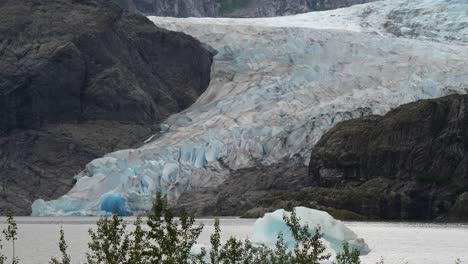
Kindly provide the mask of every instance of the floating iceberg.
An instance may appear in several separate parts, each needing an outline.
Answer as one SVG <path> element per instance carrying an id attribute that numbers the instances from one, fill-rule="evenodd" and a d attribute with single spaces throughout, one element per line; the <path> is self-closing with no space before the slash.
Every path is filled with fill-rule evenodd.
<path id="1" fill-rule="evenodd" d="M 318 227 L 323 235 L 323 239 L 329 243 L 331 249 L 337 252 L 341 252 L 345 242 L 349 244 L 350 248 L 357 249 L 363 255 L 368 254 L 371 250 L 363 239 L 358 237 L 352 230 L 347 227 L 340 221 L 335 219 L 326 212 L 302 207 L 296 207 L 295 210 L 301 226 L 308 226 L 312 234 Z M 254 225 L 254 233 L 252 239 L 252 243 L 265 245 L 270 247 L 274 247 L 276 243 L 278 235 L 282 233 L 286 244 L 290 249 L 294 249 L 295 241 L 290 230 L 283 219 L 283 216 L 290 217 L 291 213 L 281 209 L 272 213 L 268 213 L 262 218 L 257 219 Z"/>
<path id="2" fill-rule="evenodd" d="M 399 105 L 422 99 L 435 98 L 454 93 L 466 93 L 468 88 L 468 47 L 466 40 L 465 14 L 464 1 L 445 1 L 421 0 L 410 1 L 388 0 L 338 10 L 287 17 L 260 19 L 226 19 L 196 18 L 182 19 L 150 17 L 158 26 L 188 33 L 217 50 L 214 60 L 211 83 L 206 92 L 188 109 L 167 119 L 161 127 L 162 134 L 140 148 L 115 152 L 93 161 L 76 177 L 77 183 L 69 193 L 54 201 L 37 200 L 33 205 L 33 215 L 73 215 L 104 214 L 102 200 L 109 195 L 117 195 L 126 201 L 118 205 L 128 213 L 150 209 L 155 192 L 160 191 L 174 204 L 186 189 L 216 187 L 229 176 L 230 171 L 254 166 L 259 163 L 267 165 L 298 155 L 306 162 L 310 156 L 310 150 L 326 131 L 341 121 L 373 114 L 383 114 Z M 385 31 L 384 26 L 390 13 L 400 16 L 410 13 L 408 9 L 425 8 L 424 16 L 417 19 L 430 20 L 431 14 L 443 20 L 438 13 L 444 6 L 450 9 L 450 15 L 445 18 L 456 21 L 452 29 L 436 23 L 424 31 L 415 29 L 414 34 L 426 34 L 430 31 L 439 32 L 431 39 L 416 35 L 403 35 L 399 37 Z M 403 21 L 402 28 L 413 20 L 405 16 L 394 21 Z"/>
<path id="3" fill-rule="evenodd" d="M 323 236 L 322 239 L 327 247 L 327 252 L 336 253 L 342 252 L 344 243 L 348 243 L 351 249 L 358 249 L 361 255 L 366 255 L 371 251 L 369 247 L 366 243 L 363 238 L 359 238 L 352 230 L 347 227 L 340 221 L 335 219 L 326 212 L 304 207 L 295 207 L 295 211 L 301 226 L 308 226 L 311 234 L 314 234 L 316 229 L 320 227 L 320 232 Z M 296 243 L 289 228 L 283 219 L 283 216 L 291 217 L 291 213 L 281 209 L 271 213 L 266 213 L 263 218 L 258 218 L 254 224 L 254 232 L 250 241 L 256 246 L 263 246 L 273 248 L 276 246 L 277 239 L 280 232 L 283 236 L 284 242 L 288 246 L 289 250 L 293 250 Z M 208 253 L 211 247 L 203 244 L 197 244 L 192 247 L 191 254 L 196 255 L 200 254 L 204 248 Z M 321 263 L 333 263 L 330 261 L 324 261 Z M 207 256 L 206 261 L 210 261 Z"/>

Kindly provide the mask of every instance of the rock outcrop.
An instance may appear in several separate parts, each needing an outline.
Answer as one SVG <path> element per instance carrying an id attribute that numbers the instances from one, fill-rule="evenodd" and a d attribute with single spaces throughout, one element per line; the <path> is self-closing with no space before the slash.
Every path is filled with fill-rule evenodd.
<path id="1" fill-rule="evenodd" d="M 270 17 L 296 14 L 314 11 L 335 9 L 375 1 L 373 0 L 295 0 L 287 0 L 113 0 L 123 7 L 131 10 L 138 11 L 147 15 L 180 17 Z"/>
<path id="2" fill-rule="evenodd" d="M 286 160 L 267 166 L 261 165 L 230 172 L 230 177 L 219 186 L 212 188 L 194 188 L 183 193 L 178 202 L 177 207 L 182 208 L 198 216 L 222 216 L 245 215 L 249 210 L 258 211 L 253 217 L 262 217 L 266 211 L 273 211 L 280 208 L 292 208 L 289 199 L 271 199 L 270 197 L 278 194 L 282 192 L 294 192 L 299 191 L 305 187 L 312 186 L 312 181 L 308 175 L 308 168 L 300 157 L 295 157 L 294 159 Z"/>
<path id="3" fill-rule="evenodd" d="M 452 95 L 438 99 L 423 100 L 398 107 L 384 116 L 372 116 L 341 122 L 324 135 L 312 150 L 309 169 L 300 162 L 285 161 L 275 165 L 244 169 L 234 172 L 230 178 L 217 189 L 184 193 L 180 200 L 180 207 L 192 208 L 193 212 L 202 215 L 239 215 L 256 216 L 278 208 L 289 208 L 300 205 L 326 210 L 336 217 L 346 219 L 430 220 L 439 219 L 463 221 L 468 220 L 468 133 L 468 95 Z M 203 201 L 203 207 L 192 205 L 191 200 Z"/>
<path id="4" fill-rule="evenodd" d="M 456 201 L 454 205 L 451 209 L 449 213 L 449 219 L 453 221 L 468 221 L 468 192 L 464 192 L 458 196 Z"/>
<path id="5" fill-rule="evenodd" d="M 30 204 L 38 197 L 57 197 L 65 193 L 73 183 L 72 177 L 83 168 L 86 163 L 108 152 L 141 144 L 152 131 L 152 127 L 172 113 L 180 111 L 192 104 L 207 87 L 210 80 L 212 56 L 198 41 L 187 35 L 158 28 L 143 16 L 130 13 L 107 1 L 93 0 L 33 1 L 0 0 L 0 166 L 1 192 L 0 215 L 8 206 L 18 214 L 30 213 Z"/>
<path id="6" fill-rule="evenodd" d="M 369 207 L 366 203 L 352 210 L 362 214 L 373 214 L 384 218 L 401 219 L 432 219 L 448 213 L 454 204 L 458 195 L 468 190 L 468 96 L 454 95 L 434 100 L 425 100 L 403 106 L 393 110 L 384 116 L 373 116 L 340 123 L 327 133 L 313 149 L 309 167 L 311 176 L 318 187 L 341 189 L 357 188 L 374 183 L 368 188 L 363 189 L 364 193 L 371 191 L 380 203 Z M 459 203 L 463 203 L 464 199 L 460 196 Z"/>

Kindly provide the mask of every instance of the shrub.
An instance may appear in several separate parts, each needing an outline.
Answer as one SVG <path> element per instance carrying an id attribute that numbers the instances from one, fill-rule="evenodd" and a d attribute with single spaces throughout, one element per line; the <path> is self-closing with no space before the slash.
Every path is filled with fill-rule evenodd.
<path id="1" fill-rule="evenodd" d="M 14 219 L 11 211 L 8 211 L 7 216 L 7 229 L 4 229 L 3 232 L 6 241 L 10 241 L 12 244 L 12 259 L 11 263 L 14 264 L 18 264 L 20 260 L 16 257 L 15 252 L 15 242 L 17 239 L 17 225 Z M 0 263 L 2 263 L 6 262 L 7 258 L 2 254 L 0 257 Z"/>
<path id="2" fill-rule="evenodd" d="M 292 254 L 288 249 L 284 241 L 284 238 L 282 233 L 281 232 L 278 236 L 277 241 L 275 247 L 275 251 L 271 253 L 270 262 L 273 264 L 289 264 L 292 258 Z"/>
<path id="3" fill-rule="evenodd" d="M 149 264 L 153 263 L 170 264 L 260 264 L 268 263 L 273 264 L 317 264 L 330 258 L 330 254 L 325 253 L 326 249 L 321 240 L 320 228 L 315 229 L 315 232 L 310 232 L 309 226 L 302 226 L 294 210 L 289 217 L 285 215 L 283 219 L 290 230 L 295 240 L 294 248 L 291 252 L 285 243 L 283 234 L 279 234 L 275 247 L 270 249 L 263 245 L 253 245 L 248 239 L 244 241 L 232 237 L 223 244 L 221 242 L 221 232 L 219 219 L 215 219 L 215 232 L 210 236 L 211 250 L 208 257 L 204 247 L 198 255 L 192 255 L 191 251 L 202 231 L 203 225 L 196 226 L 194 218 L 181 211 L 179 219 L 175 218 L 169 205 L 163 201 L 161 194 L 157 193 L 155 202 L 147 220 L 148 230 L 144 230 L 142 218 L 138 217 L 134 224 L 135 230 L 129 233 L 124 219 L 116 214 L 111 217 L 103 217 L 98 220 L 96 230 L 89 229 L 89 233 L 91 241 L 88 243 L 87 264 Z M 338 254 L 336 264 L 359 264 L 359 252 L 355 250 L 350 251 L 348 244 L 344 244 L 343 252 Z M 70 264 L 71 260 L 68 254 L 63 228 L 60 231 L 59 247 L 62 257 L 61 261 L 53 257 L 48 264 Z M 4 232 L 7 241 L 13 241 L 13 264 L 17 264 L 18 260 L 14 254 L 14 242 L 17 236 L 17 226 L 10 214 L 8 220 L 8 227 Z M 0 253 L 0 264 L 5 264 L 6 258 Z"/>
<path id="4" fill-rule="evenodd" d="M 221 232 L 219 219 L 215 219 L 214 232 L 210 237 L 211 249 L 208 263 L 205 259 L 207 255 L 204 248 L 199 255 L 191 255 L 191 251 L 202 231 L 203 225 L 195 226 L 195 219 L 182 212 L 178 221 L 174 217 L 171 209 L 164 201 L 158 192 L 151 212 L 148 217 L 147 224 L 150 230 L 146 231 L 142 228 L 142 221 L 139 216 L 135 223 L 135 231 L 128 234 L 126 230 L 126 226 L 122 218 L 116 215 L 110 219 L 106 217 L 100 219 L 97 224 L 98 228 L 94 231 L 90 230 L 91 242 L 89 243 L 88 264 L 95 264 L 99 263 L 110 264 L 122 263 L 127 264 L 147 264 L 151 263 L 172 264 L 261 264 L 265 263 L 278 264 L 317 264 L 330 258 L 330 254 L 325 254 L 326 248 L 321 241 L 322 235 L 318 227 L 314 233 L 309 232 L 309 226 L 300 226 L 300 221 L 294 210 L 289 217 L 284 216 L 284 220 L 296 241 L 293 251 L 289 251 L 285 243 L 283 234 L 279 234 L 275 247 L 270 249 L 262 245 L 254 245 L 248 240 L 243 241 L 232 237 L 223 244 L 221 242 Z M 345 243 L 343 252 L 337 258 L 337 264 L 359 264 L 359 252 L 349 250 L 349 246 Z"/>
<path id="5" fill-rule="evenodd" d="M 91 229 L 88 231 L 92 241 L 88 243 L 88 248 L 92 251 L 87 254 L 87 260 L 88 264 L 124 264 L 128 263 L 128 254 L 130 247 L 130 241 L 129 236 L 126 231 L 126 225 L 122 218 L 115 214 L 111 218 L 107 217 L 101 218 L 97 223 L 97 228 L 96 232 Z"/>
<path id="6" fill-rule="evenodd" d="M 287 264 L 291 263 L 300 264 L 317 264 L 321 261 L 330 259 L 330 255 L 325 253 L 326 249 L 321 240 L 322 236 L 319 229 L 316 229 L 314 233 L 309 233 L 309 226 L 301 226 L 299 222 L 300 220 L 297 216 L 294 210 L 289 217 L 284 216 L 284 220 L 292 233 L 296 241 L 293 252 L 289 251 L 284 241 L 283 233 L 279 235 L 274 249 L 270 249 L 264 246 L 255 246 L 248 240 L 242 241 L 232 237 L 221 247 L 220 236 L 219 220 L 215 220 L 215 231 L 211 236 L 211 242 L 212 250 L 210 254 L 211 263 L 216 264 L 261 264 L 265 263 L 278 264 Z"/>
<path id="7" fill-rule="evenodd" d="M 220 262 L 220 246 L 221 248 L 220 234 L 221 230 L 220 229 L 220 224 L 219 219 L 215 219 L 214 226 L 215 231 L 214 232 L 210 237 L 211 248 L 210 255 L 211 264 L 219 264 Z"/>
<path id="8" fill-rule="evenodd" d="M 318 264 L 322 261 L 330 259 L 330 254 L 325 254 L 326 248 L 321 241 L 322 235 L 320 232 L 320 226 L 316 229 L 314 234 L 310 234 L 308 226 L 301 226 L 299 222 L 300 219 L 296 216 L 295 210 L 293 210 L 290 217 L 284 216 L 283 218 L 292 233 L 293 237 L 296 241 L 294 249 L 294 254 L 292 258 L 292 263 L 305 264 Z"/>
<path id="9" fill-rule="evenodd" d="M 49 263 L 50 264 L 71 264 L 70 257 L 67 253 L 67 249 L 68 247 L 65 240 L 63 228 L 61 228 L 60 231 L 59 245 L 59 249 L 62 255 L 62 260 L 60 261 L 53 257 Z"/>
<path id="10" fill-rule="evenodd" d="M 160 192 L 156 195 L 156 200 L 148 219 L 147 224 L 150 229 L 146 235 L 147 240 L 149 244 L 149 250 L 146 254 L 150 263 L 173 264 L 183 264 L 200 261 L 201 256 L 191 256 L 190 251 L 195 244 L 203 229 L 203 225 L 194 227 L 195 220 L 192 216 L 188 216 L 185 212 L 181 212 L 179 222 L 175 220 L 171 209 L 168 204 L 163 202 Z"/>
<path id="11" fill-rule="evenodd" d="M 137 264 L 143 264 L 147 263 L 145 253 L 145 249 L 149 247 L 149 245 L 146 239 L 146 233 L 142 227 L 142 221 L 141 217 L 137 217 L 135 224 L 135 229 L 131 236 L 131 239 L 128 251 L 128 263 Z"/>
<path id="12" fill-rule="evenodd" d="M 350 250 L 349 245 L 348 243 L 344 243 L 343 248 L 343 252 L 337 254 L 336 261 L 336 263 L 334 264 L 359 264 L 361 263 L 359 258 L 360 254 L 360 252 L 356 249 Z"/>
<path id="13" fill-rule="evenodd" d="M 0 264 L 4 264 L 6 262 L 6 258 L 3 254 L 2 250 L 3 250 L 2 240 L 0 238 Z"/>

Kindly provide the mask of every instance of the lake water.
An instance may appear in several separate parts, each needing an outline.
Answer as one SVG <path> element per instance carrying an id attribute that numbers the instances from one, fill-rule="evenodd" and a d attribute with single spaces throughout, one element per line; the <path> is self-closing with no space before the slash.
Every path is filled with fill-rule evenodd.
<path id="1" fill-rule="evenodd" d="M 457 258 L 468 264 L 468 225 L 464 224 L 399 223 L 378 222 L 345 222 L 346 225 L 366 240 L 372 250 L 370 254 L 362 257 L 362 263 L 366 264 L 370 263 L 374 264 L 383 257 L 388 264 L 453 264 Z M 23 264 L 42 264 L 47 263 L 51 256 L 58 256 L 58 240 L 60 226 L 63 226 L 70 253 L 72 257 L 72 263 L 83 263 L 87 249 L 88 236 L 87 229 L 94 227 L 97 218 L 50 218 L 18 217 L 19 237 L 16 248 L 17 254 Z M 226 239 L 230 236 L 236 236 L 240 238 L 248 238 L 253 232 L 253 226 L 254 220 L 231 218 L 221 219 L 222 238 Z M 205 227 L 199 242 L 209 244 L 209 236 L 213 231 L 213 219 L 199 219 L 197 223 L 203 223 Z M 5 218 L 0 218 L 0 229 L 5 228 Z M 4 251 L 9 252 L 9 245 L 4 245 Z"/>

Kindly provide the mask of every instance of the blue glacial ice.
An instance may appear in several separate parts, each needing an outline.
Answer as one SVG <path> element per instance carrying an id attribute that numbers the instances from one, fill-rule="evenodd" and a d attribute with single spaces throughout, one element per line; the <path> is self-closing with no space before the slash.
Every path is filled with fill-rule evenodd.
<path id="1" fill-rule="evenodd" d="M 340 221 L 335 219 L 327 213 L 323 211 L 301 207 L 294 208 L 299 221 L 300 225 L 309 227 L 309 232 L 313 235 L 318 227 L 322 236 L 323 243 L 327 249 L 327 253 L 331 253 L 332 258 L 321 263 L 332 263 L 333 259 L 337 253 L 342 252 L 344 243 L 348 243 L 351 249 L 355 249 L 359 251 L 362 256 L 368 254 L 371 250 L 363 238 L 358 237 L 355 233 Z M 265 246 L 269 248 L 275 248 L 278 236 L 281 232 L 285 243 L 290 251 L 293 251 L 296 243 L 289 228 L 284 221 L 283 216 L 291 217 L 291 212 L 281 209 L 271 213 L 267 213 L 262 217 L 257 219 L 254 224 L 253 233 L 250 239 L 254 246 Z M 191 254 L 196 255 L 200 254 L 204 248 L 208 253 L 211 247 L 203 244 L 197 244 L 192 247 Z M 209 261 L 208 257 L 206 260 Z"/>
<path id="2" fill-rule="evenodd" d="M 352 230 L 347 227 L 340 221 L 335 219 L 326 212 L 304 207 L 295 207 L 295 211 L 301 226 L 309 226 L 309 232 L 314 233 L 317 227 L 323 235 L 323 239 L 331 250 L 336 253 L 342 251 L 345 242 L 349 244 L 350 248 L 359 250 L 362 256 L 370 253 L 370 248 L 363 239 L 358 237 Z M 270 247 L 274 247 L 277 241 L 277 237 L 281 233 L 288 248 L 292 250 L 296 242 L 289 228 L 283 219 L 283 216 L 291 217 L 291 213 L 281 209 L 274 212 L 265 214 L 264 217 L 257 219 L 254 225 L 254 233 L 252 237 L 252 242 L 256 244 L 263 245 Z"/>
<path id="3" fill-rule="evenodd" d="M 193 35 L 217 51 L 214 61 L 210 86 L 194 105 L 181 113 L 169 117 L 161 127 L 161 136 L 154 140 L 148 139 L 142 147 L 114 152 L 89 163 L 79 175 L 75 176 L 77 183 L 67 194 L 54 201 L 36 200 L 32 208 L 33 215 L 93 215 L 108 214 L 108 206 L 101 206 L 106 197 L 120 197 L 125 203 L 113 201 L 124 215 L 150 209 L 155 192 L 160 191 L 174 204 L 183 192 L 193 188 L 216 187 L 229 177 L 229 171 L 254 166 L 259 163 L 267 165 L 298 154 L 306 162 L 311 148 L 329 128 L 340 121 L 372 114 L 382 114 L 399 105 L 420 99 L 433 98 L 453 93 L 466 93 L 468 88 L 468 45 L 463 42 L 466 30 L 452 31 L 451 35 L 461 41 L 452 43 L 444 38 L 436 41 L 417 38 L 399 37 L 386 33 L 382 27 L 388 14 L 399 8 L 427 8 L 426 12 L 437 12 L 429 0 L 416 0 L 410 5 L 402 5 L 402 1 L 387 0 L 338 10 L 287 17 L 262 19 L 228 19 L 194 18 L 185 19 L 150 17 L 152 21 L 159 26 Z M 440 36 L 446 28 L 440 26 Z"/>

